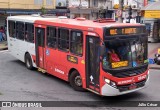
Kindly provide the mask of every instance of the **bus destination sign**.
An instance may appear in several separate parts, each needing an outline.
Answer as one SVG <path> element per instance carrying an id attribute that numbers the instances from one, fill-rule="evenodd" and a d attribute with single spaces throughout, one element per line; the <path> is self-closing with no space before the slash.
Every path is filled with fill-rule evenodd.
<path id="1" fill-rule="evenodd" d="M 133 27 L 135 28 L 113 28 L 108 30 L 110 31 L 105 34 L 112 36 L 117 35 L 123 35 L 136 34 L 144 33 L 144 31 L 145 31 L 143 27 L 137 28 Z"/>

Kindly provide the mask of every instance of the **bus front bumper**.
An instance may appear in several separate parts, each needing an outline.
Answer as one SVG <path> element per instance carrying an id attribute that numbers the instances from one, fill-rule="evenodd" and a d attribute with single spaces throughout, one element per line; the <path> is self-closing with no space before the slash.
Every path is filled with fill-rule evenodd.
<path id="1" fill-rule="evenodd" d="M 148 86 L 149 79 L 149 75 L 148 74 L 148 78 L 147 78 L 144 86 L 143 87 L 135 88 L 137 89 L 127 90 L 122 92 L 118 91 L 120 90 L 111 86 L 106 83 L 102 88 L 102 93 L 101 91 L 102 94 L 100 95 L 105 96 L 116 96 L 126 94 L 137 91 L 144 88 Z"/>

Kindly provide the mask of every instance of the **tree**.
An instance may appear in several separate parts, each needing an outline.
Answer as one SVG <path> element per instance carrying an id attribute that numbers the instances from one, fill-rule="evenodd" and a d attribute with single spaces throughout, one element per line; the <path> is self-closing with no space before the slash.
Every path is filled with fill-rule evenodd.
<path id="1" fill-rule="evenodd" d="M 42 6 L 41 9 L 42 15 L 45 14 L 46 14 L 46 10 L 44 6 Z"/>

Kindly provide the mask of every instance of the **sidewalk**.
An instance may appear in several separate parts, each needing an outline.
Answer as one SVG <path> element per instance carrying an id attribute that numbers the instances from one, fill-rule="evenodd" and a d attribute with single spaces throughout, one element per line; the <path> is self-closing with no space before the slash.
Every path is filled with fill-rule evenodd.
<path id="1" fill-rule="evenodd" d="M 8 41 L 3 41 L 1 42 L 0 43 L 0 50 L 4 50 L 8 49 L 7 42 Z"/>
<path id="2" fill-rule="evenodd" d="M 155 52 L 156 54 L 159 47 L 160 49 L 160 43 L 148 43 L 148 58 L 150 59 L 154 59 L 155 57 Z M 152 69 L 160 69 L 160 65 L 154 64 L 149 64 L 149 68 Z"/>

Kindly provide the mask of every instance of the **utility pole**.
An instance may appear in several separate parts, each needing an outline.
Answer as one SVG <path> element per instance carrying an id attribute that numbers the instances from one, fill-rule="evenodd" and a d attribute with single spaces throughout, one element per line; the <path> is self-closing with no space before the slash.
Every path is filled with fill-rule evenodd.
<path id="1" fill-rule="evenodd" d="M 118 22 L 122 23 L 123 21 L 122 16 L 123 10 L 124 0 L 119 0 L 119 6 L 118 10 L 121 11 L 121 14 L 118 18 Z"/>
<path id="2" fill-rule="evenodd" d="M 91 6 L 91 3 L 90 2 L 92 1 L 88 0 L 88 8 L 92 7 Z"/>
<path id="3" fill-rule="evenodd" d="M 132 18 L 132 8 L 130 4 L 128 12 L 129 17 L 128 15 L 128 19 L 129 21 L 128 22 L 129 24 Z"/>
<path id="4" fill-rule="evenodd" d="M 80 0 L 80 9 L 82 6 L 82 1 Z"/>

